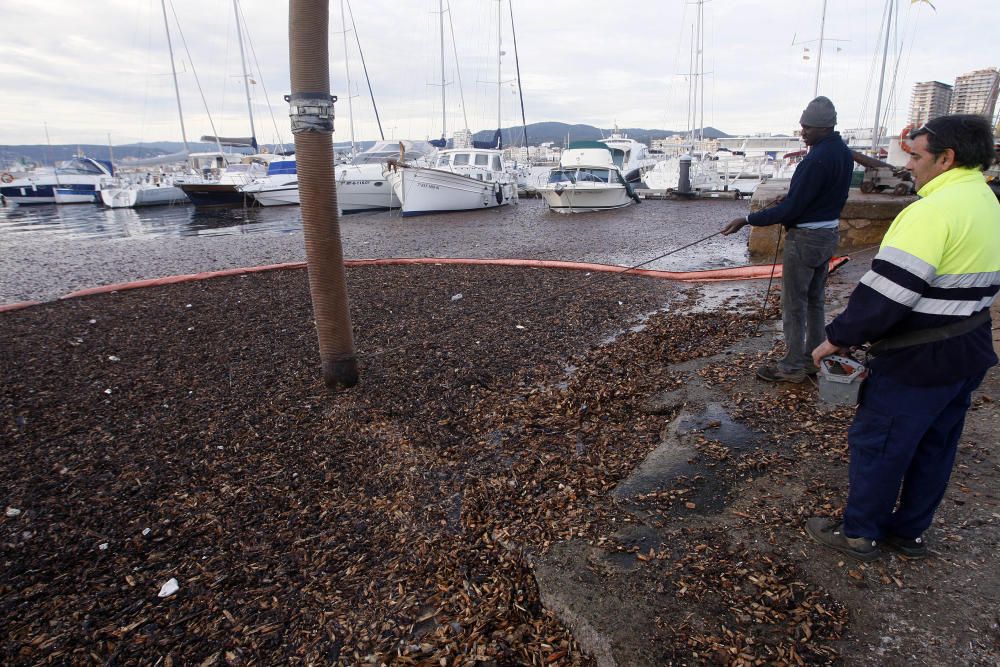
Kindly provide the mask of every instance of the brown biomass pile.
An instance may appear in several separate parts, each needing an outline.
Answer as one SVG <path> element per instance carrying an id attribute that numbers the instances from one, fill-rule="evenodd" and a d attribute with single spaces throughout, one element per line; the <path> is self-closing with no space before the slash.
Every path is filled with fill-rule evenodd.
<path id="1" fill-rule="evenodd" d="M 0 437 L 3 441 L 0 600 L 3 663 L 210 664 L 590 664 L 570 632 L 542 606 L 529 562 L 559 540 L 584 539 L 636 554 L 658 581 L 647 593 L 672 605 L 658 620 L 655 654 L 668 661 L 750 664 L 834 661 L 847 618 L 843 609 L 785 559 L 741 543 L 739 534 L 697 517 L 684 487 L 644 499 L 644 514 L 662 529 L 669 548 L 648 552 L 615 541 L 615 529 L 634 515 L 609 493 L 656 444 L 670 415 L 645 414 L 638 407 L 654 391 L 690 381 L 669 371 L 669 364 L 713 354 L 753 332 L 754 318 L 733 313 L 655 315 L 641 331 L 624 331 L 638 315 L 684 299 L 683 287 L 628 277 L 482 267 L 351 268 L 348 280 L 363 381 L 353 390 L 331 395 L 322 385 L 304 271 L 284 271 L 73 300 L 0 315 Z M 727 387 L 741 411 L 779 444 L 774 450 L 730 454 L 706 436 L 699 448 L 724 497 L 728 486 L 813 456 L 842 458 L 845 412 L 802 426 L 829 437 L 829 446 L 807 450 L 780 425 L 782 415 L 801 408 L 794 396 L 779 403 L 740 393 L 732 379 L 740 365 L 720 364 L 704 369 L 702 381 Z M 765 503 L 746 512 L 746 528 L 791 526 L 808 510 Z M 157 595 L 171 578 L 179 589 L 167 597 Z"/>

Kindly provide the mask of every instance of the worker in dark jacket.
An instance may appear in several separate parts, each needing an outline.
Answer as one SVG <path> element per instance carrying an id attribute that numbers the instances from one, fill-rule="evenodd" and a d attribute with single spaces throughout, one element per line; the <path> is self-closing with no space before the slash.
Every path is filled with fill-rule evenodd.
<path id="1" fill-rule="evenodd" d="M 787 230 L 784 246 L 782 277 L 782 324 L 787 354 L 775 365 L 767 365 L 757 370 L 757 376 L 765 381 L 802 383 L 807 375 L 817 372 L 808 353 L 824 340 L 825 311 L 824 304 L 828 266 L 839 241 L 839 217 L 847 198 L 853 171 L 853 158 L 851 152 L 834 128 L 837 118 L 834 106 L 828 98 L 821 96 L 811 101 L 801 115 L 801 137 L 810 150 L 794 171 L 787 195 L 778 205 L 732 221 L 720 231 L 724 235 L 733 234 L 747 224 L 754 226 L 784 225 Z"/>
<path id="2" fill-rule="evenodd" d="M 806 527 L 810 536 L 826 546 L 863 561 L 875 560 L 883 545 L 909 558 L 921 558 L 928 553 L 923 537 L 946 490 L 972 393 L 980 384 L 987 369 L 997 363 L 991 332 L 990 308 L 1000 290 L 1000 205 L 982 176 L 995 156 L 989 120 L 976 114 L 936 117 L 911 134 L 910 159 L 906 167 L 912 174 L 921 199 L 909 205 L 894 219 L 868 272 L 851 295 L 847 308 L 826 327 L 827 339 L 812 352 L 817 365 L 825 357 L 874 340 L 869 375 L 862 386 L 860 403 L 848 434 L 850 450 L 849 493 L 842 523 L 821 517 L 808 520 Z"/>

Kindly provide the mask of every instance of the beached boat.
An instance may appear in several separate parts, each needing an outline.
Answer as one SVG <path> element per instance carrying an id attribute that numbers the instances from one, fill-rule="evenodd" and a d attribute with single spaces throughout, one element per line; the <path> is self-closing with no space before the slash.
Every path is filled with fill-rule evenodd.
<path id="1" fill-rule="evenodd" d="M 404 140 L 397 142 L 378 141 L 367 150 L 357 154 L 351 162 L 337 166 L 335 170 L 338 202 L 343 213 L 396 208 L 400 207 L 401 203 L 385 175 L 386 166 L 390 160 L 421 166 L 430 166 L 433 162 L 437 149 L 428 142 Z"/>
<path id="2" fill-rule="evenodd" d="M 59 204 L 94 203 L 98 201 L 102 187 L 111 182 L 115 170 L 110 162 L 82 156 L 78 156 L 70 160 L 58 164 L 55 169 L 37 170 L 29 173 L 23 177 L 0 183 L 0 192 L 8 202 L 23 205 L 53 203 Z"/>
<path id="3" fill-rule="evenodd" d="M 502 151 L 494 149 L 450 149 L 439 151 L 433 167 L 404 162 L 390 162 L 384 173 L 400 203 L 403 217 L 442 212 L 476 210 L 506 205 L 517 199 L 517 184 L 514 176 L 504 165 Z"/>
<path id="4" fill-rule="evenodd" d="M 625 179 L 610 147 L 604 143 L 595 141 L 572 142 L 562 156 L 559 167 L 551 169 L 547 183 L 537 188 L 548 207 L 555 212 L 572 213 L 596 211 L 623 208 L 639 201 L 631 187 Z"/>

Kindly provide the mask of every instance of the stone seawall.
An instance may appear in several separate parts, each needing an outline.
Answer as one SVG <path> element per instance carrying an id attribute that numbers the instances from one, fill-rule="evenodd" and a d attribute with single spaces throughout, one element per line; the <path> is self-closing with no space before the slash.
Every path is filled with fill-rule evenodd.
<path id="1" fill-rule="evenodd" d="M 841 215 L 840 238 L 837 254 L 847 254 L 878 245 L 895 216 L 904 208 L 918 198 L 914 196 L 895 196 L 887 194 L 865 194 L 853 187 Z M 752 227 L 749 239 L 749 254 L 754 263 L 771 262 L 774 256 L 779 225 L 765 227 Z M 758 187 L 751 200 L 751 212 L 759 211 L 787 193 L 789 180 L 767 182 Z"/>

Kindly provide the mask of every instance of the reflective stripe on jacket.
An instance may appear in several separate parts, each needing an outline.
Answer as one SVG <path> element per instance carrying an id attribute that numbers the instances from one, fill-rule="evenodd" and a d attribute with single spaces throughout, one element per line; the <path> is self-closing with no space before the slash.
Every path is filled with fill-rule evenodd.
<path id="1" fill-rule="evenodd" d="M 978 169 L 956 168 L 943 173 L 924 185 L 918 193 L 922 198 L 905 209 L 894 219 L 870 268 L 852 294 L 847 309 L 826 327 L 829 341 L 842 346 L 852 346 L 918 330 L 938 327 L 962 320 L 992 305 L 1000 288 L 1000 205 Z M 998 363 L 992 344 L 990 321 L 969 333 L 947 340 L 892 351 L 871 360 L 873 370 L 888 373 L 920 386 L 954 382 Z"/>

